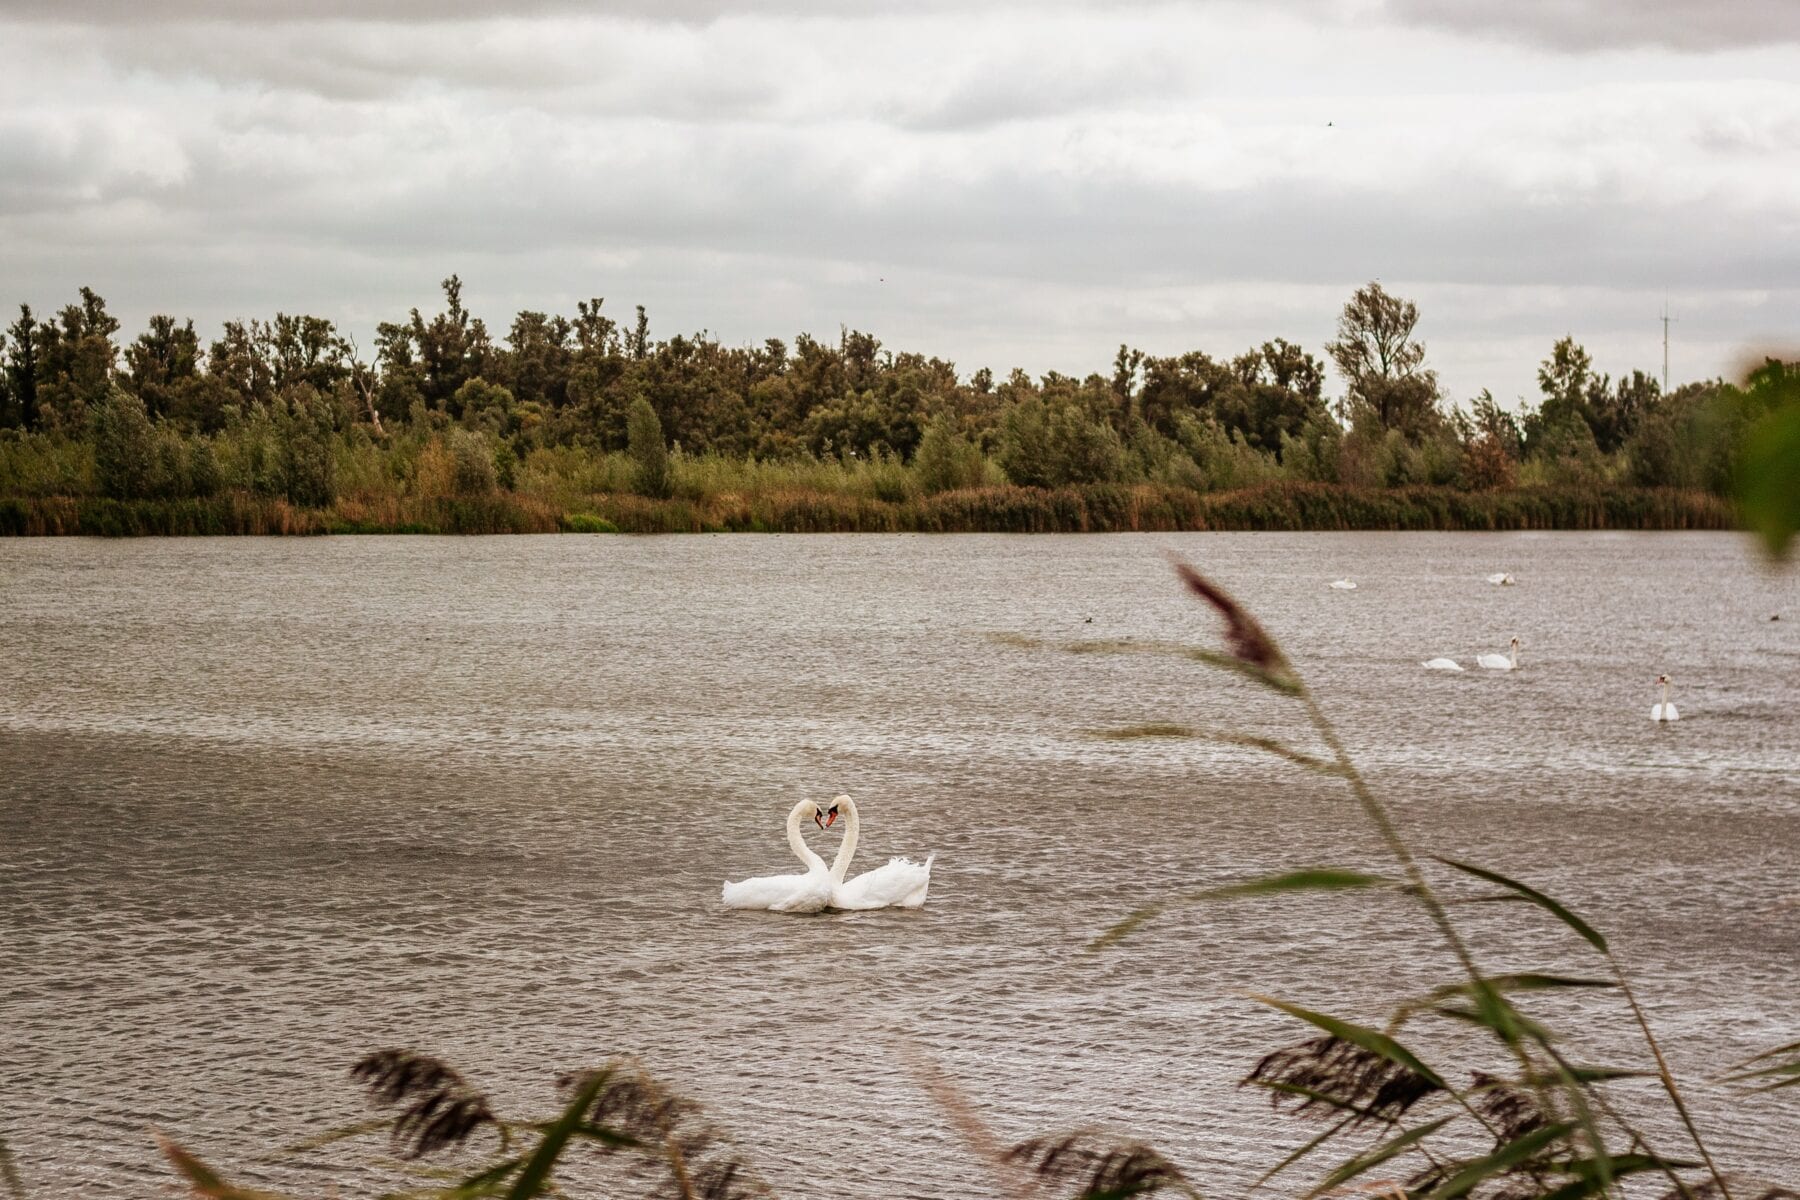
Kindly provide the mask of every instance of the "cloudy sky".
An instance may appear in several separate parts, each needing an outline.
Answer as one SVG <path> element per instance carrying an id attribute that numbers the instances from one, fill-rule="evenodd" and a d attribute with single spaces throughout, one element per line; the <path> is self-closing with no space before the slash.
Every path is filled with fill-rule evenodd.
<path id="1" fill-rule="evenodd" d="M 1118 344 L 1228 354 L 1277 334 L 1320 350 L 1349 291 L 1372 277 L 1420 304 L 1430 360 L 1458 400 L 1488 386 L 1505 400 L 1534 391 L 1534 366 L 1564 332 L 1586 343 L 1602 370 L 1660 369 L 1664 297 L 1674 313 L 1671 372 L 1678 380 L 1729 371 L 1746 348 L 1800 342 L 1800 3 L 1789 0 L 1205 0 L 1185 4 L 952 0 L 630 0 L 610 5 L 553 0 L 0 0 L 0 303 L 54 309 L 91 284 L 135 335 L 153 311 L 194 317 L 210 336 L 224 319 L 304 310 L 332 317 L 368 344 L 374 322 L 438 304 L 437 281 L 459 272 L 468 304 L 500 332 L 520 307 L 573 313 L 576 299 L 603 295 L 615 317 L 645 303 L 656 335 L 706 328 L 731 343 L 861 327 L 891 347 L 943 354 L 963 369 L 1105 371 Z"/>

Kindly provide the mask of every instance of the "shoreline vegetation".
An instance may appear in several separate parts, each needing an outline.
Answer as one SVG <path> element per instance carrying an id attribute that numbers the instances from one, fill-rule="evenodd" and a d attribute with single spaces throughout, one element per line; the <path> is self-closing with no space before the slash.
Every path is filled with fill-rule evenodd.
<path id="1" fill-rule="evenodd" d="M 961 373 L 944 359 L 888 350 L 864 332 L 732 348 L 703 333 L 652 340 L 643 307 L 628 328 L 601 314 L 602 300 L 583 301 L 575 318 L 521 311 L 501 339 L 464 308 L 455 276 L 443 282 L 445 311 L 380 324 L 371 356 L 321 316 L 226 322 L 221 338 L 204 347 L 192 323 L 161 314 L 131 343 L 91 289 L 44 322 L 26 304 L 0 337 L 0 536 L 620 532 L 1073 532 L 1231 530 L 1727 529 L 1746 517 L 1780 540 L 1800 517 L 1763 518 L 1788 501 L 1785 472 L 1764 469 L 1767 497 L 1744 484 L 1762 459 L 1783 463 L 1800 369 L 1771 359 L 1738 386 L 1716 379 L 1665 390 L 1642 370 L 1613 381 L 1570 336 L 1557 341 L 1538 372 L 1541 397 L 1509 410 L 1486 391 L 1460 405 L 1445 396 L 1416 335 L 1418 308 L 1371 283 L 1351 296 L 1324 351 L 1345 391 L 1328 399 L 1325 361 L 1280 337 L 1227 359 L 1196 351 L 1162 359 L 1121 345 L 1109 372 L 1085 376 Z"/>
<path id="2" fill-rule="evenodd" d="M 594 495 L 570 510 L 538 497 L 507 492 L 474 497 L 340 498 L 327 507 L 309 508 L 242 490 L 196 499 L 125 499 L 65 496 L 0 499 L 0 536 L 163 536 L 393 534 L 697 533 L 750 532 L 1078 533 L 1228 531 L 1324 531 L 1717 530 L 1737 527 L 1731 504 L 1706 492 L 1641 488 L 1599 489 L 1543 488 L 1474 493 L 1445 488 L 1362 489 L 1319 483 L 1276 483 L 1212 494 L 1171 487 L 1098 485 L 1052 489 L 1005 486 L 955 491 L 894 501 L 845 493 L 790 491 L 658 500 L 626 493 Z"/>

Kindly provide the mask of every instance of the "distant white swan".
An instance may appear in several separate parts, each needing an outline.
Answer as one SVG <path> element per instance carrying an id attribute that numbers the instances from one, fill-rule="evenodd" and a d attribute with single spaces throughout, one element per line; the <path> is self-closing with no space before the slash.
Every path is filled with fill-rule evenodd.
<path id="1" fill-rule="evenodd" d="M 1358 585 L 1347 578 L 1343 578 L 1338 580 L 1330 582 L 1328 586 L 1337 590 L 1356 590 Z"/>
<path id="2" fill-rule="evenodd" d="M 1479 655 L 1476 661 L 1480 667 L 1493 670 L 1514 670 L 1518 668 L 1518 654 L 1521 644 L 1517 637 L 1513 637 L 1510 642 L 1510 650 L 1508 655 L 1489 653 Z"/>
<path id="3" fill-rule="evenodd" d="M 1490 584 L 1500 586 L 1512 586 L 1516 584 L 1516 581 L 1510 573 L 1495 573 L 1487 576 L 1486 581 Z"/>
<path id="4" fill-rule="evenodd" d="M 1420 664 L 1426 669 L 1433 670 L 1461 672 L 1465 669 L 1454 660 L 1444 657 L 1438 657 Z"/>
<path id="5" fill-rule="evenodd" d="M 729 908 L 763 910 L 790 913 L 815 913 L 823 910 L 830 901 L 835 881 L 822 859 L 806 845 L 801 835 L 800 822 L 808 816 L 819 822 L 819 808 L 812 800 L 802 800 L 791 809 L 786 822 L 787 840 L 794 853 L 808 868 L 805 873 L 751 878 L 743 881 L 724 883 L 721 900 Z"/>
<path id="6" fill-rule="evenodd" d="M 1676 706 L 1668 699 L 1670 681 L 1668 676 L 1664 674 L 1659 676 L 1656 681 L 1662 688 L 1662 700 L 1652 706 L 1651 717 L 1654 722 L 1674 722 L 1680 719 Z"/>
<path id="7" fill-rule="evenodd" d="M 931 866 L 935 856 L 928 856 L 923 865 L 904 858 L 894 858 L 882 867 L 866 872 L 845 883 L 845 877 L 857 846 L 860 828 L 857 806 L 848 795 L 839 795 L 825 812 L 824 825 L 830 827 L 843 809 L 848 823 L 844 839 L 830 869 L 834 884 L 829 903 L 830 908 L 845 910 L 865 910 L 889 907 L 920 908 L 925 904 L 929 888 Z"/>

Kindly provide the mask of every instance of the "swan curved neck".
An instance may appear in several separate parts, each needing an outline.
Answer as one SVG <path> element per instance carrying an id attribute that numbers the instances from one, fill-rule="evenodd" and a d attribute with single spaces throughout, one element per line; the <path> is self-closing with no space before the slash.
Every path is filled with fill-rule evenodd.
<path id="1" fill-rule="evenodd" d="M 844 809 L 847 822 L 846 832 L 831 866 L 830 871 L 835 881 L 841 884 L 844 880 L 857 847 L 860 826 L 858 812 L 854 801 L 847 799 L 839 802 Z"/>
<path id="2" fill-rule="evenodd" d="M 826 870 L 822 858 L 805 843 L 801 831 L 801 823 L 803 812 L 807 806 L 807 801 L 802 801 L 794 806 L 787 819 L 787 838 L 791 849 L 810 870 Z"/>

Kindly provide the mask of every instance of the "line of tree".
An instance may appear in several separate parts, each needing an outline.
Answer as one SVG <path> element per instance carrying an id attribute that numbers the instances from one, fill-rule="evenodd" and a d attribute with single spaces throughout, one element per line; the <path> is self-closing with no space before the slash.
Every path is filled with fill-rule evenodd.
<path id="1" fill-rule="evenodd" d="M 1161 358 L 1121 345 L 1109 373 L 994 376 L 986 367 L 964 377 L 945 359 L 885 349 L 873 335 L 845 328 L 833 343 L 809 336 L 731 347 L 704 333 L 653 339 L 644 307 L 623 326 L 604 313 L 602 299 L 579 302 L 575 317 L 520 311 L 500 340 L 463 306 L 460 278 L 443 281 L 443 311 L 380 324 L 369 357 L 329 319 L 308 315 L 230 322 L 206 345 L 191 321 L 158 314 L 132 342 L 119 344 L 120 325 L 92 289 L 44 321 L 27 304 L 0 337 L 0 438 L 91 447 L 93 488 L 118 498 L 205 495 L 236 486 L 314 506 L 331 503 L 348 450 L 435 441 L 456 491 L 513 487 L 519 465 L 547 452 L 629 456 L 633 488 L 651 496 L 669 494 L 672 455 L 769 462 L 874 460 L 904 465 L 923 492 L 1006 483 L 1035 486 L 1152 482 L 1213 491 L 1283 478 L 1376 487 L 1423 484 L 1490 490 L 1522 483 L 1618 483 L 1726 491 L 1737 427 L 1756 414 L 1719 404 L 1722 382 L 1689 383 L 1668 395 L 1642 370 L 1611 380 L 1571 336 L 1556 341 L 1538 374 L 1541 396 L 1511 412 L 1485 390 L 1462 407 L 1449 404 L 1417 333 L 1418 307 L 1371 282 L 1352 295 L 1324 352 L 1345 384 L 1341 397 L 1326 399 L 1324 360 L 1282 337 L 1224 359 L 1199 351 Z M 21 475 L 20 457 L 0 454 L 0 471 Z M 26 483 L 0 474 L 0 491 L 20 491 Z"/>

